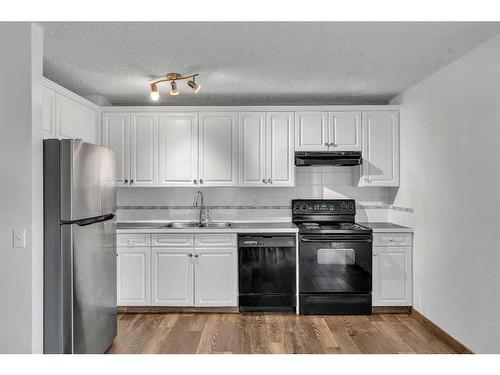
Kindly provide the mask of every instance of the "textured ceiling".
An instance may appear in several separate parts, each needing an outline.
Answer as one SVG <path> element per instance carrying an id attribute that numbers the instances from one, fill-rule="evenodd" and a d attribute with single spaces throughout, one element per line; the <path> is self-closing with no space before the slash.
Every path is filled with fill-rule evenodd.
<path id="1" fill-rule="evenodd" d="M 500 31 L 500 23 L 428 23 L 400 22 L 396 23 L 318 22 L 283 23 L 273 22 L 240 23 L 214 22 L 158 22 L 146 23 L 100 22 L 50 22 L 41 24 L 45 31 L 44 76 L 81 95 L 101 95 L 115 105 L 280 105 L 293 104 L 310 105 L 333 104 L 383 104 L 446 64 L 450 63 Z M 199 72 L 202 89 L 195 95 L 183 81 L 178 84 L 182 95 L 175 97 L 168 96 L 168 85 L 160 86 L 161 99 L 157 102 L 150 101 L 148 82 L 168 72 L 190 73 Z"/>

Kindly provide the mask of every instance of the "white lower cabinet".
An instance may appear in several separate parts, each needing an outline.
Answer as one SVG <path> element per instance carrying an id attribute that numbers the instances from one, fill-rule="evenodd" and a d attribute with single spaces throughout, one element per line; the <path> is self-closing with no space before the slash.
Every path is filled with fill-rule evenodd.
<path id="1" fill-rule="evenodd" d="M 120 306 L 143 306 L 150 305 L 151 301 L 150 296 L 150 282 L 151 278 L 150 273 L 150 247 L 140 247 L 120 248 L 117 249 L 118 256 L 117 263 L 117 304 Z"/>
<path id="2" fill-rule="evenodd" d="M 237 281 L 237 255 L 236 248 L 201 248 L 195 250 L 195 306 L 237 306 L 237 296 L 238 292 Z"/>
<path id="3" fill-rule="evenodd" d="M 152 306 L 193 306 L 194 296 L 194 284 L 193 271 L 194 267 L 193 258 L 193 250 L 188 248 L 152 248 Z"/>
<path id="4" fill-rule="evenodd" d="M 373 306 L 412 306 L 412 247 L 384 246 L 373 246 Z M 384 233 L 382 237 L 387 238 L 387 234 Z M 374 237 L 382 235 L 380 234 L 374 234 Z"/>
<path id="5" fill-rule="evenodd" d="M 197 306 L 204 307 L 237 306 L 238 300 L 236 235 L 231 233 L 212 234 L 117 234 L 118 250 L 118 306 L 166 306 L 189 307 Z M 146 244 L 151 246 L 135 246 Z"/>

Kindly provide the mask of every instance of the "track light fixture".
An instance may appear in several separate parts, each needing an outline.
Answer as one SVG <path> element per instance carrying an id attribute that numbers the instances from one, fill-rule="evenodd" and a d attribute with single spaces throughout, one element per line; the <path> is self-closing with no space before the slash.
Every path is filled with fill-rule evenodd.
<path id="1" fill-rule="evenodd" d="M 183 76 L 178 73 L 167 73 L 164 78 L 161 78 L 150 83 L 150 91 L 151 99 L 155 101 L 159 99 L 158 87 L 157 87 L 159 83 L 170 82 L 171 86 L 170 93 L 171 96 L 178 96 L 180 93 L 177 87 L 177 81 L 181 80 L 190 79 L 187 83 L 190 88 L 196 93 L 198 93 L 202 86 L 195 82 L 195 78 L 199 75 L 198 73 L 190 75 Z"/>

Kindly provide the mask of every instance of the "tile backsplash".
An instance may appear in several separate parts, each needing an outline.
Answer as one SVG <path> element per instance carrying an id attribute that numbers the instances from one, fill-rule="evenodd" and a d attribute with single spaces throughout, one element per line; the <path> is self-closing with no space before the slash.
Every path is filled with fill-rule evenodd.
<path id="1" fill-rule="evenodd" d="M 291 199 L 332 199 L 349 198 L 357 200 L 359 220 L 380 221 L 387 220 L 387 208 L 393 201 L 398 189 L 383 187 L 356 187 L 352 184 L 355 167 L 301 167 L 296 169 L 296 186 L 288 188 L 216 187 L 190 188 L 186 187 L 158 188 L 118 188 L 117 203 L 119 208 L 118 220 L 192 220 L 196 218 L 197 210 L 192 208 L 194 195 L 197 190 L 202 190 L 205 197 L 205 205 L 210 208 L 210 216 L 212 220 L 249 221 L 253 220 L 276 221 L 290 220 L 291 214 L 290 205 Z"/>

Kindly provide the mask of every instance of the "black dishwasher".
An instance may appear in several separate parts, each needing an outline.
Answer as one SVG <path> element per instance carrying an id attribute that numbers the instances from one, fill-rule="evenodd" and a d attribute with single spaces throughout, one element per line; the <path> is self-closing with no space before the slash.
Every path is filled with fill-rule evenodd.
<path id="1" fill-rule="evenodd" d="M 284 234 L 247 234 L 238 236 L 239 295 L 239 312 L 295 312 L 296 306 L 296 235 Z"/>

